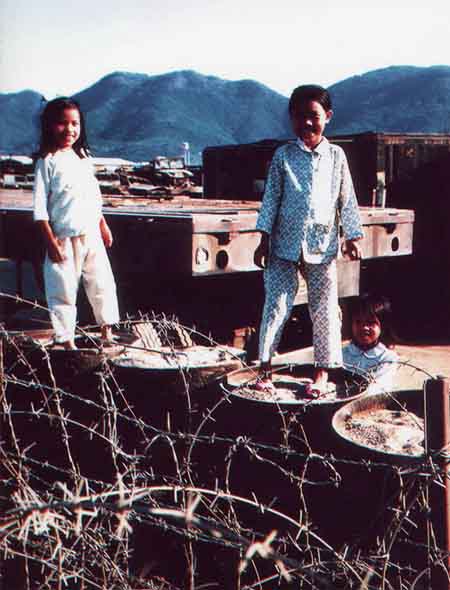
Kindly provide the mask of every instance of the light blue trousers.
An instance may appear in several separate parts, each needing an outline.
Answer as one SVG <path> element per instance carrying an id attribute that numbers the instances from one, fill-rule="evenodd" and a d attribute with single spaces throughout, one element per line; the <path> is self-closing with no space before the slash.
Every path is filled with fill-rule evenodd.
<path id="1" fill-rule="evenodd" d="M 321 264 L 302 263 L 302 273 L 306 281 L 308 293 L 308 304 L 313 330 L 314 363 L 317 367 L 330 368 L 342 366 L 341 317 L 338 301 L 336 260 Z M 265 301 L 259 336 L 259 360 L 266 363 L 271 359 L 279 344 L 283 329 L 290 316 L 299 285 L 299 269 L 298 264 L 271 255 L 267 267 L 264 272 Z"/>

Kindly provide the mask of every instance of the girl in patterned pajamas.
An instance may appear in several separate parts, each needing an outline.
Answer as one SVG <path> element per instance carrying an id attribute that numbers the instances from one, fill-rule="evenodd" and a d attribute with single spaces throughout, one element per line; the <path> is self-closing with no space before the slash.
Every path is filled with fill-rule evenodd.
<path id="1" fill-rule="evenodd" d="M 56 341 L 68 350 L 76 348 L 74 339 L 76 320 L 76 298 L 81 277 L 97 323 L 101 325 L 102 339 L 108 343 L 112 337 L 111 325 L 119 322 L 119 316 L 115 282 L 105 248 L 112 245 L 112 234 L 102 214 L 102 198 L 89 155 L 83 117 L 78 104 L 71 99 L 59 98 L 47 103 L 41 117 L 42 137 L 35 170 L 34 199 L 34 217 L 44 238 L 47 248 L 44 270 L 45 291 Z"/>
<path id="2" fill-rule="evenodd" d="M 298 141 L 284 145 L 276 150 L 269 171 L 263 200 L 256 227 L 262 234 L 260 244 L 255 253 L 255 263 L 264 267 L 265 301 L 260 330 L 259 349 L 260 371 L 255 387 L 261 390 L 274 391 L 271 376 L 271 359 L 279 343 L 284 326 L 290 315 L 298 288 L 298 273 L 300 269 L 307 283 L 309 312 L 312 320 L 315 370 L 313 383 L 307 386 L 307 394 L 316 398 L 327 390 L 328 382 L 328 369 L 342 366 L 341 325 L 338 303 L 336 262 L 339 246 L 339 224 L 342 224 L 344 235 L 343 251 L 352 259 L 360 259 L 361 253 L 358 242 L 363 236 L 358 207 L 345 154 L 340 147 L 329 143 L 322 133 L 333 114 L 330 96 L 321 86 L 308 85 L 296 88 L 290 97 L 289 110 L 292 127 Z"/>

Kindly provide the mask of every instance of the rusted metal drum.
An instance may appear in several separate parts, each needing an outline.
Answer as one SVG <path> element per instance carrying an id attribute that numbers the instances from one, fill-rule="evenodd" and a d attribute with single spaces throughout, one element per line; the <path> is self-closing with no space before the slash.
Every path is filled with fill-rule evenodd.
<path id="1" fill-rule="evenodd" d="M 229 402 L 224 407 L 221 418 L 230 428 L 229 432 L 236 436 L 249 436 L 262 442 L 281 443 L 285 440 L 282 432 L 300 439 L 300 430 L 303 429 L 311 446 L 316 442 L 323 448 L 330 439 L 331 429 L 331 418 L 342 405 L 363 395 L 367 387 L 367 382 L 365 378 L 342 368 L 329 370 L 330 391 L 317 399 L 312 399 L 305 394 L 305 384 L 313 375 L 315 367 L 311 364 L 294 364 L 274 368 L 272 378 L 276 393 L 274 397 L 269 394 L 261 394 L 251 387 L 257 376 L 257 368 L 245 368 L 228 374 L 223 381 L 222 389 Z"/>
<path id="2" fill-rule="evenodd" d="M 424 460 L 424 449 L 423 445 L 424 435 L 423 427 L 424 409 L 424 395 L 422 390 L 405 390 L 396 392 L 373 395 L 354 400 L 346 404 L 337 411 L 333 417 L 332 424 L 333 429 L 341 440 L 341 449 L 346 456 L 386 463 L 400 464 L 417 462 Z"/>
<path id="3" fill-rule="evenodd" d="M 166 390 L 181 391 L 201 388 L 222 377 L 229 372 L 241 368 L 245 355 L 242 350 L 228 346 L 209 346 L 194 345 L 186 347 L 162 347 L 152 350 L 130 350 L 110 360 L 117 371 L 118 379 L 125 381 L 129 387 L 137 387 L 141 390 L 151 385 L 159 386 Z"/>
<path id="4" fill-rule="evenodd" d="M 360 546 L 370 546 L 376 543 L 377 537 L 383 536 L 391 525 L 406 488 L 410 496 L 406 503 L 411 500 L 419 483 L 414 478 L 414 466 L 424 460 L 423 441 L 424 398 L 422 390 L 406 390 L 395 392 L 364 396 L 343 405 L 333 416 L 332 428 L 336 436 L 335 455 L 338 460 L 336 467 L 341 479 L 336 490 L 321 490 L 310 499 L 312 517 L 316 519 L 325 535 L 339 543 L 347 543 L 352 540 Z M 407 537 L 407 545 L 399 544 L 401 555 L 397 556 L 406 565 L 424 557 L 411 550 L 410 541 L 419 547 L 423 540 L 424 518 L 416 513 L 411 517 L 415 523 L 413 528 L 406 524 L 401 534 Z M 404 484 L 411 479 L 411 488 Z M 401 479 L 398 471 L 403 468 Z"/>
<path id="5" fill-rule="evenodd" d="M 31 330 L 19 332 L 8 332 L 3 335 L 5 389 L 4 394 L 10 409 L 10 417 L 3 415 L 4 437 L 12 444 L 15 436 L 21 450 L 27 449 L 26 454 L 30 459 L 44 463 L 40 468 L 37 463 L 33 468 L 43 480 L 55 477 L 64 482 L 67 478 L 67 472 L 73 468 L 72 461 L 77 465 L 81 475 L 99 480 L 114 481 L 112 447 L 103 431 L 109 417 L 102 390 L 103 370 L 107 368 L 104 361 L 123 351 L 123 346 L 117 343 L 105 347 L 100 344 L 100 333 L 91 332 L 75 338 L 78 349 L 66 350 L 53 342 L 54 333 L 50 330 Z M 46 464 L 62 471 L 52 471 Z"/>
<path id="6" fill-rule="evenodd" d="M 223 380 L 208 408 L 202 410 L 201 415 L 211 417 L 206 419 L 198 434 L 210 440 L 210 444 L 197 444 L 191 458 L 193 469 L 198 475 L 198 484 L 228 486 L 239 495 L 250 498 L 254 493 L 262 503 L 270 504 L 292 516 L 297 515 L 300 508 L 297 477 L 301 474 L 310 452 L 332 452 L 332 438 L 331 419 L 336 409 L 347 402 L 362 395 L 367 387 L 367 382 L 364 378 L 343 369 L 330 370 L 330 380 L 335 386 L 335 390 L 320 399 L 308 399 L 304 394 L 305 379 L 312 378 L 314 370 L 313 364 L 274 367 L 272 378 L 277 391 L 285 390 L 285 399 L 262 395 L 248 386 L 256 380 L 258 367 L 247 367 L 228 374 Z M 329 478 L 330 472 L 317 474 L 318 479 Z"/>
<path id="7" fill-rule="evenodd" d="M 205 388 L 228 372 L 241 367 L 245 354 L 242 350 L 226 346 L 203 346 L 194 344 L 186 347 L 161 346 L 152 350 L 135 348 L 130 348 L 123 354 L 110 360 L 116 382 L 121 386 L 128 403 L 136 415 L 160 429 L 187 432 L 193 428 L 193 421 L 197 418 L 199 405 L 203 405 L 203 397 L 207 395 Z"/>
<path id="8" fill-rule="evenodd" d="M 50 329 L 36 329 L 17 332 L 7 332 L 3 339 L 5 359 L 5 372 L 19 372 L 23 376 L 30 372 L 46 383 L 50 382 L 53 386 L 53 376 L 56 380 L 56 384 L 59 385 L 59 379 L 65 382 L 96 370 L 108 359 L 123 353 L 124 347 L 120 342 L 120 336 L 112 345 L 102 346 L 99 332 L 86 332 L 82 335 L 75 335 L 76 350 L 67 350 L 54 342 L 54 332 Z"/>

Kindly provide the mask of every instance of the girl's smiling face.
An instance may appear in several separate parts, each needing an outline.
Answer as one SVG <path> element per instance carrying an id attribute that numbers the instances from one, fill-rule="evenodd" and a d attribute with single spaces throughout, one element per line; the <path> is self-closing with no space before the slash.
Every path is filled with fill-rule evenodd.
<path id="1" fill-rule="evenodd" d="M 71 149 L 80 136 L 81 129 L 80 112 L 75 108 L 69 108 L 63 110 L 59 116 L 52 125 L 52 130 L 56 149 Z"/>
<path id="2" fill-rule="evenodd" d="M 319 144 L 322 139 L 324 129 L 326 124 L 331 118 L 333 113 L 331 110 L 326 111 L 318 101 L 311 100 L 296 105 L 290 113 L 292 127 L 295 135 L 303 141 L 308 148 L 313 149 Z"/>
<path id="3" fill-rule="evenodd" d="M 352 320 L 352 334 L 354 342 L 362 349 L 368 349 L 373 347 L 378 343 L 381 333 L 381 326 L 379 321 L 375 315 L 367 315 L 365 316 L 355 316 Z"/>

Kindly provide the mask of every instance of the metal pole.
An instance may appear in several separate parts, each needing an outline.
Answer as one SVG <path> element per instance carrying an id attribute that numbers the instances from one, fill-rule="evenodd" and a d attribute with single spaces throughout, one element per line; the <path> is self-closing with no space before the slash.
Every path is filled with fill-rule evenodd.
<path id="1" fill-rule="evenodd" d="M 442 486 L 432 481 L 429 488 L 430 521 L 437 549 L 442 555 L 442 559 L 432 565 L 430 572 L 430 581 L 432 590 L 450 590 L 450 449 L 450 417 L 449 402 L 450 380 L 439 376 L 439 378 L 426 380 L 425 387 L 426 446 L 427 453 L 434 455 L 434 460 L 442 479 Z"/>
<path id="2" fill-rule="evenodd" d="M 18 259 L 16 262 L 16 292 L 19 297 L 23 299 L 24 298 L 23 287 L 23 263 L 22 259 Z"/>
<path id="3" fill-rule="evenodd" d="M 3 350 L 3 338 L 0 334 L 0 401 L 4 400 L 3 399 L 4 391 L 4 371 Z M 4 327 L 2 326 L 4 325 L 0 324 L 0 328 Z M 0 433 L 1 431 L 1 424 L 0 426 Z"/>

